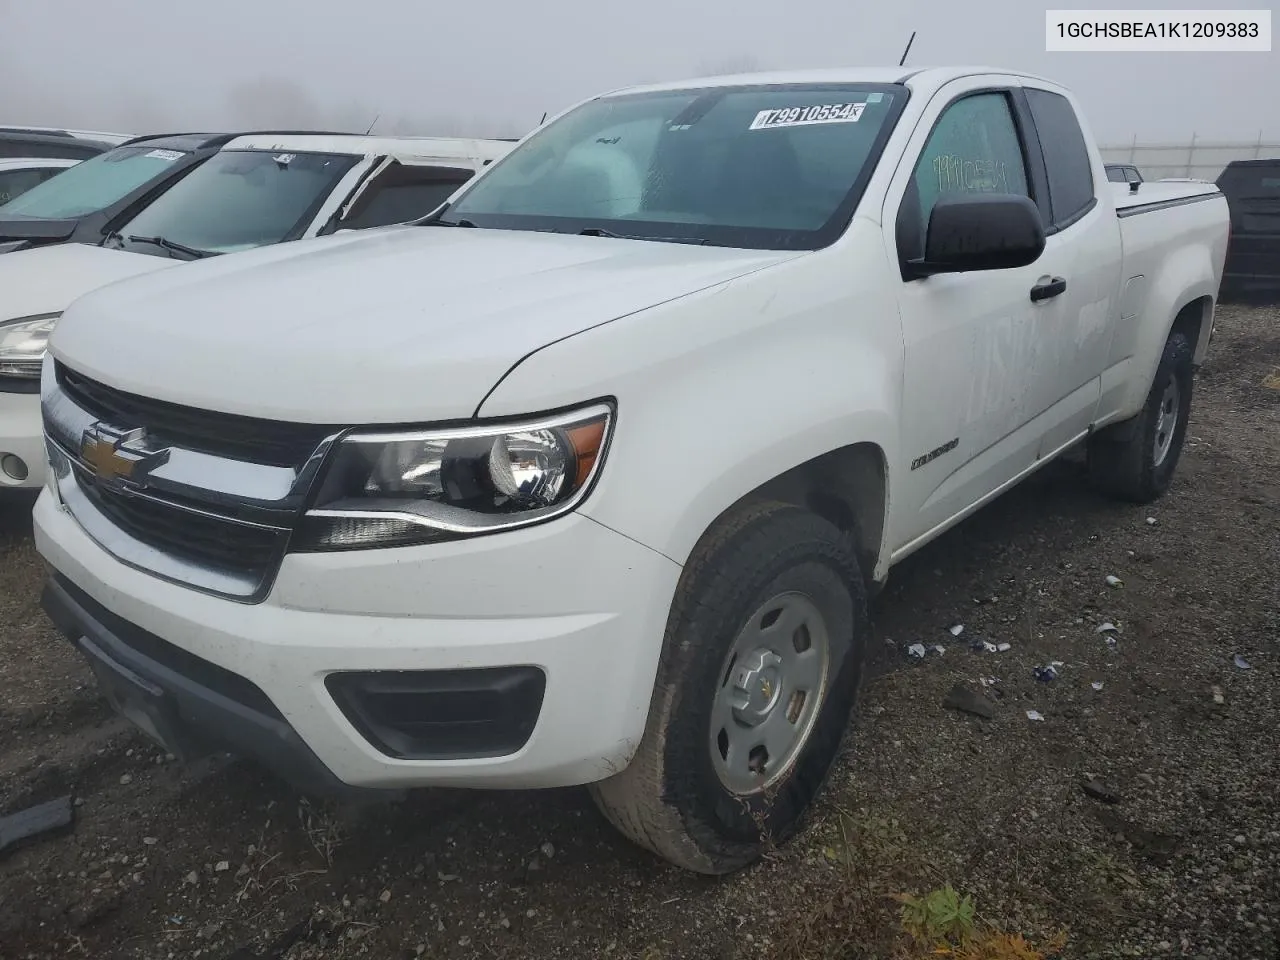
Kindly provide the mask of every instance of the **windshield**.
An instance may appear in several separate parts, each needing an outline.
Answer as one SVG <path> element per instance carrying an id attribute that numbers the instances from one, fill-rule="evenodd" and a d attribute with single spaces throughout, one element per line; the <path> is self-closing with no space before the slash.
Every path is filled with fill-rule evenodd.
<path id="1" fill-rule="evenodd" d="M 73 219 L 106 208 L 149 181 L 162 175 L 187 154 L 183 151 L 159 149 L 144 144 L 117 148 L 79 163 L 29 190 L 0 207 L 0 218 Z"/>
<path id="2" fill-rule="evenodd" d="M 440 214 L 440 223 L 468 222 L 479 227 L 567 232 L 597 231 L 644 239 L 679 240 L 752 248 L 811 249 L 831 243 L 845 227 L 906 98 L 904 87 L 871 84 L 831 84 L 730 87 L 628 94 L 595 100 L 574 109 L 521 144 Z"/>
<path id="3" fill-rule="evenodd" d="M 275 150 L 222 150 L 181 180 L 117 231 L 119 245 L 167 256 L 165 249 L 152 244 L 137 245 L 130 238 L 160 238 L 203 253 L 227 253 L 290 240 L 302 234 L 339 181 L 355 164 L 358 158 L 348 154 L 285 153 Z"/>
<path id="4" fill-rule="evenodd" d="M 1231 199 L 1280 199 L 1280 160 L 1272 163 L 1247 163 L 1229 165 L 1218 178 L 1217 185 Z"/>

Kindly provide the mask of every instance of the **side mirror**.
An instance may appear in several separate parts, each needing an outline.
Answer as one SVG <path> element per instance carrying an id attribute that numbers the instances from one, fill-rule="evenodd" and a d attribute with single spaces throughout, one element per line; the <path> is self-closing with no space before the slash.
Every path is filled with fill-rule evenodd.
<path id="1" fill-rule="evenodd" d="M 1015 268 L 1035 263 L 1045 248 L 1045 232 L 1038 208 L 1028 197 L 1010 194 L 961 194 L 939 198 L 931 211 L 925 242 L 924 258 L 907 262 L 909 272 L 917 278 L 934 274 Z"/>

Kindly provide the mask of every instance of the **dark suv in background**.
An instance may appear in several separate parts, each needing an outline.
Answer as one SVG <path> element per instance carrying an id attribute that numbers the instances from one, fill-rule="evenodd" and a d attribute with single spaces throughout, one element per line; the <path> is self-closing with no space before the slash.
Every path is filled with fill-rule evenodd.
<path id="1" fill-rule="evenodd" d="M 1231 220 L 1230 239 L 1222 283 L 1222 298 L 1227 299 L 1256 299 L 1280 303 L 1280 159 L 1236 160 L 1228 164 L 1215 182 L 1228 201 Z"/>

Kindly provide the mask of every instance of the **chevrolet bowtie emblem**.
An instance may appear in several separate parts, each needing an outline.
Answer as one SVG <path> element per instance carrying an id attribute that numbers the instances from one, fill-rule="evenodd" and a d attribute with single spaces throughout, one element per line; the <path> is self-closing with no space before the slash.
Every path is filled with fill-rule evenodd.
<path id="1" fill-rule="evenodd" d="M 100 480 L 140 484 L 146 472 L 165 463 L 169 455 L 168 449 L 152 451 L 146 449 L 144 429 L 119 431 L 96 422 L 84 431 L 80 451 L 80 458 Z"/>

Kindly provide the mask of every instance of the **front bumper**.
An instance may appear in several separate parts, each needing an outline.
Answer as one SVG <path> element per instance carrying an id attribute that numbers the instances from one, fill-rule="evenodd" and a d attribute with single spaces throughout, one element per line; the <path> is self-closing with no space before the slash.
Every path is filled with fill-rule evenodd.
<path id="1" fill-rule="evenodd" d="M 668 610 L 681 568 L 672 561 L 577 513 L 534 528 L 426 547 L 287 556 L 264 603 L 245 604 L 210 596 L 125 566 L 99 547 L 45 489 L 34 511 L 36 547 L 57 572 L 47 599 L 58 625 L 94 657 L 101 652 L 165 696 L 183 728 L 265 762 L 302 786 L 407 787 L 419 786 L 548 787 L 594 782 L 626 767 L 644 730 Z M 519 749 L 506 755 L 415 759 L 390 755 L 357 727 L 335 700 L 325 680 L 343 672 L 468 671 L 488 667 L 538 667 L 546 681 L 532 731 Z M 172 649 L 164 657 L 146 649 L 148 636 Z"/>
<path id="2" fill-rule="evenodd" d="M 17 457 L 26 465 L 27 477 L 19 479 L 0 467 L 0 489 L 36 489 L 43 485 L 46 475 L 46 453 L 43 440 L 39 393 L 0 392 L 0 466 L 6 454 Z"/>

